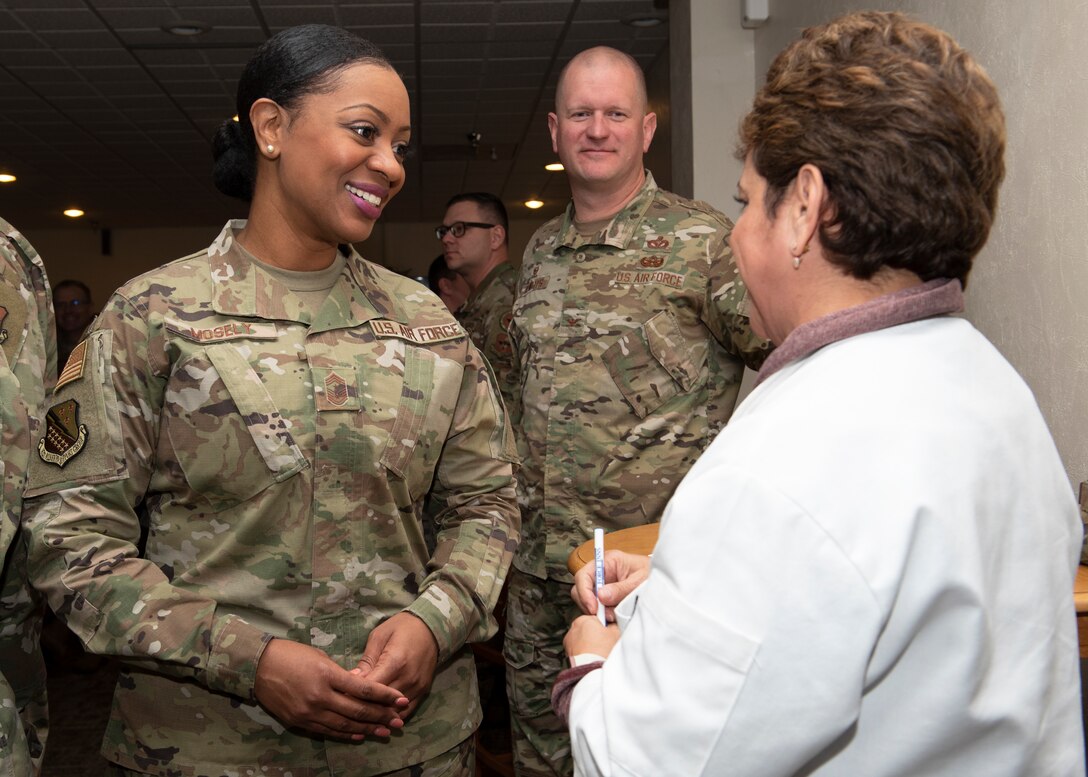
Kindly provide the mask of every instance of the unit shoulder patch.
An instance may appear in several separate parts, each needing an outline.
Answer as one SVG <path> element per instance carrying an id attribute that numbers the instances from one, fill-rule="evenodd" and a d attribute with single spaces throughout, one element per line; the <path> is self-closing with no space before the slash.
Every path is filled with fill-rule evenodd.
<path id="1" fill-rule="evenodd" d="M 10 284 L 8 278 L 0 278 L 0 343 L 3 347 L 4 355 L 9 363 L 13 364 L 20 346 L 24 339 L 29 309 L 26 302 L 20 294 L 19 288 Z M 2 259 L 0 261 L 0 275 L 3 275 Z"/>
<path id="2" fill-rule="evenodd" d="M 45 436 L 39 441 L 38 452 L 42 460 L 62 468 L 74 457 L 84 449 L 87 437 L 87 427 L 78 423 L 79 405 L 76 400 L 69 399 L 50 408 L 46 416 L 46 427 Z"/>

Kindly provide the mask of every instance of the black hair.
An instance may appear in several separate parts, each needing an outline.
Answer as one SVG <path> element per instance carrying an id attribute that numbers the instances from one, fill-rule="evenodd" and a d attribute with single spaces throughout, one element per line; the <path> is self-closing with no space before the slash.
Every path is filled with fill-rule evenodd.
<path id="1" fill-rule="evenodd" d="M 477 204 L 488 219 L 493 221 L 504 229 L 504 243 L 509 244 L 509 231 L 507 211 L 501 199 L 495 195 L 487 192 L 467 192 L 454 195 L 446 203 L 447 209 L 455 203 L 467 201 Z"/>
<path id="2" fill-rule="evenodd" d="M 92 302 L 92 297 L 90 289 L 87 284 L 81 281 L 73 279 L 64 279 L 52 286 L 52 291 L 53 297 L 55 298 L 60 289 L 67 287 L 77 288 L 83 292 L 88 303 Z"/>
<path id="3" fill-rule="evenodd" d="M 258 99 L 268 98 L 289 111 L 304 97 L 330 89 L 341 71 L 355 64 L 368 63 L 393 68 L 379 48 L 367 40 L 338 27 L 319 24 L 308 24 L 287 28 L 260 45 L 247 64 L 239 80 L 236 103 L 237 121 L 229 119 L 222 123 L 213 140 L 213 177 L 216 187 L 227 195 L 248 201 L 252 199 L 256 175 L 256 142 L 249 116 L 250 108 Z"/>
<path id="4" fill-rule="evenodd" d="M 439 254 L 430 264 L 428 272 L 428 286 L 435 294 L 439 294 L 439 280 L 444 279 L 456 280 L 457 274 L 449 268 L 446 262 L 444 254 Z"/>

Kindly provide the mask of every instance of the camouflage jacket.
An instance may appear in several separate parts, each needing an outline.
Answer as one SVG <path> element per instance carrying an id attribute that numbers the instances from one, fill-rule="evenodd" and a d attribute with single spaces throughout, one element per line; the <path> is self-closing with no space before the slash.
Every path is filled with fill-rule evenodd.
<path id="1" fill-rule="evenodd" d="M 659 190 L 648 171 L 643 189 L 598 233 L 587 239 L 579 235 L 573 220 L 573 206 L 538 230 L 527 246 L 513 312 L 512 333 L 519 362 L 522 416 L 517 435 L 522 463 L 518 486 L 524 521 L 522 541 L 514 562 L 521 571 L 540 577 L 568 580 L 567 555 L 600 526 L 608 531 L 657 521 L 676 485 L 732 414 L 745 362 L 756 369 L 770 347 L 751 332 L 744 308 L 746 296 L 727 244 L 731 223 L 712 207 Z"/>
<path id="2" fill-rule="evenodd" d="M 515 362 L 508 331 L 518 276 L 516 268 L 510 262 L 503 262 L 490 272 L 457 313 L 457 317 L 469 334 L 475 345 L 483 352 L 494 372 L 504 401 L 512 419 L 517 420 L 517 379 Z"/>
<path id="3" fill-rule="evenodd" d="M 37 773 L 40 768 L 47 729 L 44 665 L 39 646 L 41 603 L 27 582 L 25 546 L 21 538 L 20 524 L 32 439 L 36 439 L 46 392 L 55 380 L 56 338 L 51 299 L 45 268 L 35 249 L 9 224 L 0 218 L 0 561 L 4 566 L 0 584 L 0 734 L 0 772 L 18 777 Z"/>
<path id="4" fill-rule="evenodd" d="M 233 239 L 244 222 L 231 222 L 211 247 L 135 279 L 115 293 L 88 338 L 60 375 L 32 470 L 31 558 L 36 580 L 55 610 L 93 651 L 129 657 L 117 689 L 102 752 L 125 767 L 164 776 L 253 772 L 277 777 L 382 772 L 424 761 L 470 736 L 480 717 L 472 658 L 465 642 L 486 639 L 496 627 L 491 612 L 517 542 L 519 526 L 511 463 L 516 457 L 495 388 L 482 358 L 436 296 L 417 284 L 351 254 L 331 294 L 310 321 L 296 297 Z M 424 620 L 439 645 L 439 665 L 430 694 L 397 737 L 350 744 L 299 735 L 285 728 L 253 700 L 255 669 L 268 639 L 282 637 L 321 648 L 344 669 L 354 667 L 374 626 L 405 609 Z M 444 499 L 433 557 L 427 553 L 417 503 L 433 482 Z M 147 522 L 146 551 L 136 555 L 141 519 Z"/>

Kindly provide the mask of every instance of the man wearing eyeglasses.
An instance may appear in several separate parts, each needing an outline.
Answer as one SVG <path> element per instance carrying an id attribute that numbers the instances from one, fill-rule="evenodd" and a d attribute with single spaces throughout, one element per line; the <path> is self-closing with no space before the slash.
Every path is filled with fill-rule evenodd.
<path id="1" fill-rule="evenodd" d="M 579 610 L 571 600 L 567 557 L 599 527 L 610 531 L 658 521 L 675 487 L 731 415 L 745 364 L 758 367 L 768 346 L 752 333 L 744 312 L 745 294 L 727 244 L 731 223 L 712 207 L 660 190 L 642 162 L 656 128 L 656 115 L 649 110 L 643 74 L 636 60 L 614 49 L 599 46 L 578 54 L 561 73 L 549 125 L 554 149 L 566 169 L 572 197 L 566 212 L 541 227 L 530 241 L 522 267 L 511 327 L 521 382 L 521 419 L 517 429 L 522 466 L 517 483 L 523 518 L 522 538 L 510 573 L 504 649 L 511 709 L 515 773 L 520 777 L 563 777 L 573 772 L 569 732 L 551 709 L 550 692 L 559 670 L 568 666 L 561 639 Z"/>
<path id="2" fill-rule="evenodd" d="M 90 288 L 81 281 L 68 279 L 58 282 L 53 289 L 53 300 L 57 332 L 57 349 L 58 369 L 63 369 L 71 352 L 82 339 L 95 314 L 92 304 Z"/>
<path id="3" fill-rule="evenodd" d="M 518 272 L 508 260 L 508 220 L 505 206 L 497 196 L 482 191 L 456 194 L 448 201 L 443 223 L 436 228 L 436 237 L 441 241 L 447 266 L 467 281 L 471 293 L 457 315 L 475 345 L 481 350 L 493 369 L 512 424 L 516 425 L 518 416 L 517 381 L 512 349 L 507 329 L 510 319 Z"/>

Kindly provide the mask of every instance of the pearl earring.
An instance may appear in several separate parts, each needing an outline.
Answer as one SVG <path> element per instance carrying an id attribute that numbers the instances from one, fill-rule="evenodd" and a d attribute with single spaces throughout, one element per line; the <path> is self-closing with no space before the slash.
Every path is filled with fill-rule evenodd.
<path id="1" fill-rule="evenodd" d="M 266 146 L 266 148 L 268 153 L 272 153 L 274 150 L 274 146 L 270 144 Z"/>
<path id="2" fill-rule="evenodd" d="M 799 269 L 801 262 L 801 256 L 794 256 L 792 260 L 793 267 L 795 270 Z"/>

